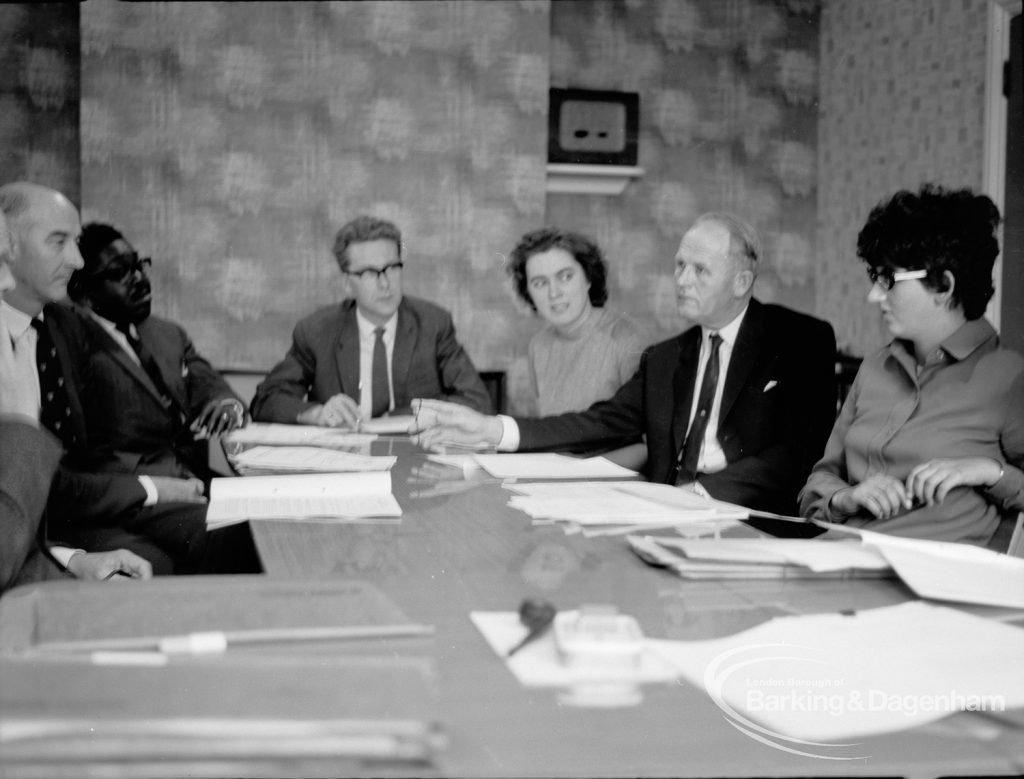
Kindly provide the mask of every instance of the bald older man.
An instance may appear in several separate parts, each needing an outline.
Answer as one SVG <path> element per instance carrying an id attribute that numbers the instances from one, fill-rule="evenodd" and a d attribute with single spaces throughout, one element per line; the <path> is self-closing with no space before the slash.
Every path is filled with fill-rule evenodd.
<path id="1" fill-rule="evenodd" d="M 0 593 L 19 584 L 69 576 L 87 579 L 105 579 L 118 573 L 135 578 L 150 578 L 152 568 L 147 561 L 129 551 L 121 549 L 103 553 L 86 553 L 50 542 L 41 524 L 47 496 L 61 456 L 61 447 L 53 436 L 40 429 L 36 417 L 37 399 L 27 384 L 17 382 L 18 368 L 10 336 L 0 317 L 0 441 L 0 525 Z M 5 218 L 0 211 L 0 294 L 13 288 L 15 283 L 9 265 L 11 258 L 11 243 Z"/>
<path id="2" fill-rule="evenodd" d="M 61 193 L 33 183 L 17 182 L 0 186 L 0 210 L 5 214 L 12 239 L 10 270 L 15 286 L 4 292 L 0 315 L 12 345 L 17 386 L 33 395 L 38 422 L 60 440 L 64 452 L 47 507 L 50 532 L 89 551 L 106 551 L 123 547 L 138 553 L 160 574 L 250 570 L 258 568 L 250 538 L 237 532 L 213 538 L 205 529 L 205 501 L 200 480 L 88 472 L 87 437 L 79 390 L 88 379 L 88 358 L 93 346 L 79 316 L 57 302 L 66 299 L 68 279 L 83 263 L 76 242 L 81 231 L 78 209 Z"/>
<path id="3" fill-rule="evenodd" d="M 535 419 L 484 416 L 464 408 L 431 400 L 414 401 L 419 441 L 428 447 L 444 441 L 496 444 L 502 450 L 536 450 L 588 445 L 644 434 L 649 452 L 644 474 L 650 481 L 673 484 L 756 510 L 794 515 L 797 493 L 821 453 L 835 418 L 836 386 L 834 367 L 836 344 L 832 328 L 827 323 L 777 305 L 762 304 L 752 296 L 760 258 L 760 241 L 752 226 L 728 212 L 701 215 L 683 237 L 673 263 L 679 313 L 694 325 L 682 334 L 645 350 L 637 373 L 612 397 L 581 412 Z"/>

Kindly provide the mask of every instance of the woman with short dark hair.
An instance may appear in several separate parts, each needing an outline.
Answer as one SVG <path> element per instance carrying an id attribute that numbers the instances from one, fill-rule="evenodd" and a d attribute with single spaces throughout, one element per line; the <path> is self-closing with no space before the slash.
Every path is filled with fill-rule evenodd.
<path id="1" fill-rule="evenodd" d="M 595 402 L 609 398 L 636 370 L 645 344 L 633 320 L 603 307 L 607 299 L 607 269 L 600 250 L 594 242 L 582 235 L 552 227 L 546 227 L 525 234 L 511 254 L 508 270 L 514 281 L 517 294 L 545 321 L 545 327 L 532 338 L 529 347 L 529 365 L 535 404 L 532 411 L 541 416 L 586 409 Z"/>
<path id="2" fill-rule="evenodd" d="M 802 514 L 905 536 L 988 545 L 1003 521 L 1008 525 L 1024 503 L 1024 358 L 1000 346 L 998 335 L 982 314 L 993 293 L 992 270 L 998 251 L 999 210 L 987 196 L 925 184 L 918 192 L 901 191 L 873 209 L 858 237 L 858 255 L 866 264 L 871 286 L 868 300 L 878 305 L 894 341 L 864 360 L 831 435 L 823 458 L 815 467 L 801 494 Z"/>

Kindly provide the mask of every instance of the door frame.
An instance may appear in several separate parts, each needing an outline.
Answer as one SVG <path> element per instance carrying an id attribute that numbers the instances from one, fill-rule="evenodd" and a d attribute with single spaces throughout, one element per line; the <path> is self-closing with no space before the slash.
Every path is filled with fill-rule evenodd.
<path id="1" fill-rule="evenodd" d="M 988 0 L 987 42 L 982 189 L 995 203 L 1003 214 L 1005 206 L 1005 187 L 1007 100 L 1002 94 L 1003 64 L 1010 57 L 1010 21 L 1013 16 L 1022 12 L 1022 0 Z M 1000 328 L 1002 295 L 1002 253 L 996 259 L 993 272 L 995 293 L 988 306 L 986 316 L 998 332 Z"/>

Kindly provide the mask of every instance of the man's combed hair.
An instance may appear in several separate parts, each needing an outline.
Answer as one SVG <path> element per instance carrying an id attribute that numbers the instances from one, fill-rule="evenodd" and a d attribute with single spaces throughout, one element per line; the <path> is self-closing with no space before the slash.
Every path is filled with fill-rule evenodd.
<path id="1" fill-rule="evenodd" d="M 530 257 L 554 248 L 562 249 L 572 256 L 581 266 L 589 284 L 589 296 L 591 304 L 596 307 L 602 307 L 607 300 L 607 267 L 601 251 L 594 241 L 581 234 L 562 230 L 556 227 L 544 227 L 525 234 L 511 253 L 506 270 L 513 278 L 516 291 L 520 298 L 536 312 L 536 308 L 529 294 L 526 267 Z"/>
<path id="2" fill-rule="evenodd" d="M 10 224 L 27 213 L 31 205 L 31 198 L 26 190 L 16 184 L 0 185 L 0 208 Z"/>
<path id="3" fill-rule="evenodd" d="M 701 215 L 694 221 L 694 226 L 706 222 L 711 222 L 719 225 L 727 231 L 730 237 L 729 252 L 732 259 L 745 270 L 750 270 L 756 273 L 758 262 L 762 255 L 762 246 L 760 236 L 752 225 L 735 215 L 727 212 L 709 212 Z"/>
<path id="4" fill-rule="evenodd" d="M 951 306 L 961 306 L 968 321 L 981 318 L 994 292 L 992 272 L 999 249 L 997 230 L 1001 220 L 999 211 L 991 199 L 967 189 L 950 190 L 930 183 L 921 186 L 918 192 L 902 190 L 873 208 L 857 239 L 857 254 L 868 266 L 912 270 L 925 269 L 929 274 L 921 281 L 930 289 L 943 292 L 949 287 L 944 274 L 948 271 L 955 281 L 950 299 Z"/>
<path id="5" fill-rule="evenodd" d="M 397 245 L 399 259 L 402 255 L 402 243 L 400 230 L 392 222 L 368 215 L 361 215 L 342 226 L 336 234 L 332 252 L 342 271 L 347 270 L 350 261 L 346 253 L 348 247 L 353 244 L 377 240 L 391 240 Z"/>

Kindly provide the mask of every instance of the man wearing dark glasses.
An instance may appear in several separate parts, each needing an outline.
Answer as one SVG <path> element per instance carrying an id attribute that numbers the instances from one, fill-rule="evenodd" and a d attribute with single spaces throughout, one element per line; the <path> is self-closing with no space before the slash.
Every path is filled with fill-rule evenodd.
<path id="1" fill-rule="evenodd" d="M 295 325 L 291 349 L 258 388 L 251 408 L 254 420 L 357 429 L 363 420 L 392 414 L 409 414 L 412 397 L 443 399 L 485 412 L 490 410 L 490 397 L 471 361 L 457 340 L 450 313 L 430 302 L 403 295 L 402 239 L 398 228 L 389 221 L 363 215 L 342 226 L 335 238 L 333 253 L 342 273 L 347 300 L 316 311 Z"/>
<path id="2" fill-rule="evenodd" d="M 70 276 L 84 265 L 77 243 L 81 230 L 78 210 L 62 193 L 27 181 L 0 185 L 0 209 L 6 218 L 12 238 L 9 265 L 13 284 L 3 292 L 0 315 L 12 351 L 3 372 L 11 387 L 30 396 L 31 417 L 60 443 L 60 461 L 46 502 L 42 536 L 59 539 L 70 547 L 79 547 L 91 553 L 127 549 L 150 562 L 153 574 L 236 572 L 260 569 L 250 535 L 226 533 L 234 528 L 206 532 L 206 502 L 199 479 L 170 476 L 97 471 L 89 463 L 89 438 L 80 390 L 89 383 L 91 346 L 85 320 L 60 302 L 65 299 Z"/>
<path id="3" fill-rule="evenodd" d="M 152 260 L 142 257 L 116 228 L 102 223 L 85 224 L 78 242 L 84 265 L 70 279 L 67 291 L 85 317 L 92 342 L 87 382 L 82 394 L 93 468 L 131 473 L 209 479 L 206 439 L 213 435 L 225 433 L 246 423 L 244 405 L 214 368 L 196 350 L 186 332 L 176 323 L 151 315 L 152 288 L 147 273 Z"/>

